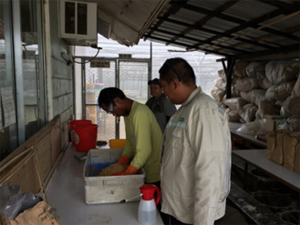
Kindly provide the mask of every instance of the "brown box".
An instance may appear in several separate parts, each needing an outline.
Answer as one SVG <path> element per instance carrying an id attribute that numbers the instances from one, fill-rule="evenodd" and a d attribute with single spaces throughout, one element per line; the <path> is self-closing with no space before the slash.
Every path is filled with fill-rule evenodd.
<path id="1" fill-rule="evenodd" d="M 298 173 L 300 173 L 300 141 L 298 141 L 298 143 L 295 148 L 295 152 L 294 165 L 294 171 Z"/>
<path id="2" fill-rule="evenodd" d="M 280 130 L 278 131 L 274 131 L 270 132 L 267 138 L 268 160 L 269 159 L 287 168 L 296 172 L 300 173 L 300 133 L 290 133 L 284 130 Z"/>
<path id="3" fill-rule="evenodd" d="M 268 155 L 268 159 L 269 159 L 281 165 L 282 163 L 283 165 L 283 138 L 285 131 L 282 130 L 278 131 L 271 131 L 267 137 L 267 143 Z"/>
<path id="4" fill-rule="evenodd" d="M 291 170 L 294 170 L 295 153 L 295 149 L 298 142 L 297 138 L 291 134 L 286 133 L 284 136 L 284 141 L 283 158 L 283 163 L 284 167 L 285 167 Z"/>

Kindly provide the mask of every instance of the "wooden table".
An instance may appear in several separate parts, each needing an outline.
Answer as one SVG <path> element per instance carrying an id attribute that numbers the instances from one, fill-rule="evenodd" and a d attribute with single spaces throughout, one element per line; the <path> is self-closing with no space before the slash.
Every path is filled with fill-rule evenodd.
<path id="1" fill-rule="evenodd" d="M 83 173 L 84 161 L 79 161 L 74 158 L 74 154 L 76 154 L 75 147 L 70 144 L 67 149 L 58 165 L 49 187 L 46 193 L 48 202 L 50 206 L 56 209 L 56 213 L 59 217 L 59 223 L 62 225 L 90 225 L 95 224 L 99 225 L 104 224 L 128 224 L 132 225 L 139 224 L 137 218 L 139 201 L 123 203 L 113 203 L 89 205 L 85 203 L 85 187 Z M 156 225 L 163 225 L 163 223 L 159 213 L 157 211 L 157 218 Z"/>
<path id="2" fill-rule="evenodd" d="M 247 184 L 248 163 L 252 165 L 261 170 L 270 176 L 276 179 L 287 186 L 296 191 L 300 193 L 300 174 L 290 170 L 281 165 L 278 164 L 272 161 L 267 158 L 267 150 L 261 150 L 252 149 L 248 150 L 232 151 L 232 154 L 245 161 L 245 172 L 244 189 L 246 188 Z"/>

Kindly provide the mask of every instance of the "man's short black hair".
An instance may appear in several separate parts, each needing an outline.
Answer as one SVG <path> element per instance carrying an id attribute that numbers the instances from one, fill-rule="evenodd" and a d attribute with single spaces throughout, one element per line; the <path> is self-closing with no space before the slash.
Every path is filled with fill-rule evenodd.
<path id="1" fill-rule="evenodd" d="M 122 90 L 118 89 L 120 88 L 112 87 L 107 87 L 109 88 L 105 88 L 99 93 L 98 102 L 99 108 L 103 104 L 107 106 L 109 106 L 110 103 L 113 103 L 113 100 L 118 97 L 122 99 L 125 99 L 126 97 Z"/>
<path id="2" fill-rule="evenodd" d="M 161 86 L 160 82 L 158 78 L 154 78 L 153 80 L 148 81 L 148 85 L 155 84 L 160 86 L 161 88 Z"/>
<path id="3" fill-rule="evenodd" d="M 184 59 L 179 57 L 175 57 L 177 58 L 173 58 L 167 59 L 160 69 L 159 68 L 160 79 L 164 80 L 168 83 L 171 83 L 174 78 L 176 78 L 181 82 L 187 85 L 194 84 L 196 83 L 196 77 L 193 69 L 189 63 Z"/>

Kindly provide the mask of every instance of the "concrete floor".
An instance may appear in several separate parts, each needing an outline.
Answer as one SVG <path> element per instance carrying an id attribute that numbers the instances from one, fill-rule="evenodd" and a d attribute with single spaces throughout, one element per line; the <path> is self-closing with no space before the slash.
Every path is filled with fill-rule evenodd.
<path id="1" fill-rule="evenodd" d="M 256 224 L 250 220 L 250 219 L 245 216 L 229 202 L 228 201 L 226 208 L 225 216 L 222 218 L 221 223 L 223 225 L 249 225 Z"/>

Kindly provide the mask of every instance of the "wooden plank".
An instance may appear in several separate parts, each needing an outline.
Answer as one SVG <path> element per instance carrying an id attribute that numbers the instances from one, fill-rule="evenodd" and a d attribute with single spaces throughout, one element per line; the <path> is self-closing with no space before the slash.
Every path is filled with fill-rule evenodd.
<path id="1" fill-rule="evenodd" d="M 44 183 L 56 161 L 61 151 L 61 133 L 60 116 L 57 116 L 40 130 L 20 146 L 7 157 L 0 162 L 0 168 L 9 163 L 12 159 L 16 157 L 20 154 L 27 149 L 32 147 L 35 149 L 39 167 L 40 171 L 40 175 L 43 183 Z M 25 163 L 24 162 L 21 166 L 17 164 L 22 160 L 18 159 L 11 164 L 8 168 L 4 170 L 3 174 L 0 175 L 5 177 L 4 173 L 8 173 L 12 169 L 17 169 L 14 167 L 19 166 L 13 176 L 8 179 L 9 185 L 20 185 L 23 192 L 30 192 L 37 193 L 40 189 L 40 185 L 38 175 L 34 158 L 34 156 Z M 47 184 L 43 184 L 44 186 Z"/>
<path id="2" fill-rule="evenodd" d="M 69 129 L 67 127 L 67 130 L 63 132 L 60 131 L 64 129 L 65 128 L 61 129 L 60 124 L 61 123 L 56 123 L 53 127 L 51 131 L 51 137 L 50 141 L 51 145 L 51 168 L 54 166 L 56 161 L 60 154 L 62 149 L 63 149 L 63 146 L 61 146 L 61 141 L 58 142 L 57 140 L 61 140 L 64 141 L 64 139 L 65 133 L 69 133 Z"/>
<path id="3" fill-rule="evenodd" d="M 31 192 L 36 193 L 39 191 L 40 187 L 39 180 L 38 182 L 37 176 L 37 172 L 34 163 L 34 158 L 31 158 L 25 165 L 21 166 L 17 172 L 9 179 L 9 184 L 10 186 L 15 185 L 20 185 L 23 193 L 31 191 Z"/>

